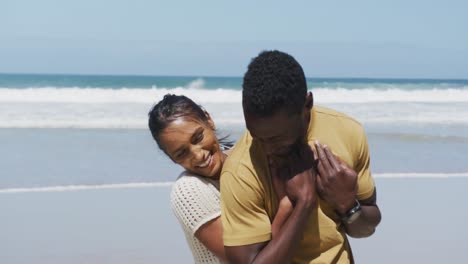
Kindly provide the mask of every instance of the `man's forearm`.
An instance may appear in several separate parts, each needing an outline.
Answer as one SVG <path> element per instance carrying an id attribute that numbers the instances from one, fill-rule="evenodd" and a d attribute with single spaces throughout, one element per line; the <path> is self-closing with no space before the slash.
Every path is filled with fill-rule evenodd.
<path id="1" fill-rule="evenodd" d="M 268 242 L 268 243 L 256 256 L 251 263 L 289 263 L 295 250 L 300 242 L 312 210 L 316 210 L 316 201 L 312 202 L 299 202 L 297 203 L 288 219 L 279 231 L 278 235 Z"/>
<path id="2" fill-rule="evenodd" d="M 381 214 L 379 208 L 375 205 L 361 205 L 361 213 L 359 217 L 354 222 L 350 224 L 344 223 L 347 234 L 352 237 L 357 238 L 361 238 L 368 237 L 374 233 L 377 226 L 381 220 Z"/>

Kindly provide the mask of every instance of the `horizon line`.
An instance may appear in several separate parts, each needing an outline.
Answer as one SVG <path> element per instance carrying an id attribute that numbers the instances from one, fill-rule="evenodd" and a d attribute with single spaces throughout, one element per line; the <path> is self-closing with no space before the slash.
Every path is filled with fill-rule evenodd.
<path id="1" fill-rule="evenodd" d="M 189 75 L 175 75 L 169 74 L 165 75 L 151 74 L 115 74 L 111 73 L 107 74 L 99 73 L 40 73 L 0 72 L 0 75 L 25 75 L 48 76 L 82 76 L 105 77 L 171 77 L 194 78 L 243 78 L 243 76 L 237 75 L 195 75 L 197 74 Z M 343 79 L 352 80 L 426 80 L 431 81 L 435 80 L 446 81 L 468 81 L 468 78 L 438 78 L 416 77 L 356 77 L 358 76 L 348 77 L 344 76 L 340 77 L 328 77 L 320 76 L 312 77 L 306 76 L 306 79 L 332 79 L 345 80 Z"/>

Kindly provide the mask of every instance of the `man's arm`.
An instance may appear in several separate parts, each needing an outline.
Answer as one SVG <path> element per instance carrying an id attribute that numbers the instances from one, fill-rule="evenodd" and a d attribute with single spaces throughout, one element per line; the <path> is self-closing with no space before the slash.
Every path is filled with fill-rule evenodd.
<path id="1" fill-rule="evenodd" d="M 327 146 L 322 146 L 318 141 L 315 143 L 319 161 L 318 168 L 319 174 L 317 177 L 317 187 L 319 194 L 333 206 L 339 215 L 344 215 L 355 205 L 356 201 L 358 185 L 358 174 L 346 164 L 334 155 Z M 358 238 L 367 237 L 373 234 L 376 227 L 381 221 L 381 214 L 376 202 L 376 192 L 375 188 L 372 195 L 369 199 L 360 200 L 361 206 L 361 211 L 359 217 L 349 224 L 344 222 L 345 227 L 348 235 Z"/>
<path id="2" fill-rule="evenodd" d="M 254 244 L 234 246 L 225 246 L 226 257 L 230 263 L 286 263 L 290 262 L 297 247 L 298 247 L 312 211 L 316 209 L 317 193 L 316 195 L 315 179 L 316 175 L 315 171 L 312 167 L 312 160 L 310 157 L 312 151 L 309 147 L 309 153 L 297 153 L 297 155 L 290 159 L 287 166 L 298 170 L 288 172 L 280 175 L 280 171 L 285 172 L 284 167 L 280 169 L 270 165 L 271 177 L 282 180 L 285 185 L 285 191 L 294 206 L 293 210 L 277 234 L 268 241 Z"/>
<path id="3" fill-rule="evenodd" d="M 349 224 L 345 222 L 344 224 L 347 234 L 352 237 L 357 238 L 363 238 L 372 235 L 375 231 L 376 226 L 380 223 L 381 219 L 381 214 L 376 202 L 376 191 L 375 188 L 371 197 L 367 199 L 359 201 L 361 205 L 361 211 L 359 217 L 351 223 Z"/>

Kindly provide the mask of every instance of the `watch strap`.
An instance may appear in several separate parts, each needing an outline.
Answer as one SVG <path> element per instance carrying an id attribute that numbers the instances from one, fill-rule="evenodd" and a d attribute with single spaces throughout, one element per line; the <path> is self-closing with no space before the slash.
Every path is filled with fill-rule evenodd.
<path id="1" fill-rule="evenodd" d="M 361 205 L 359 201 L 357 199 L 355 205 L 355 206 L 347 211 L 345 214 L 340 217 L 342 222 L 349 224 L 350 224 L 356 220 L 359 216 L 361 212 Z"/>

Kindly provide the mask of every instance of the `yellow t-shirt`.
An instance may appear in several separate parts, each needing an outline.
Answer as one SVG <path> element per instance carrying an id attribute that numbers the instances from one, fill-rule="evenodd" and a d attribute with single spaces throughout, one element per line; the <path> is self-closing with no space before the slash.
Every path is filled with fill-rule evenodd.
<path id="1" fill-rule="evenodd" d="M 271 239 L 271 224 L 278 209 L 278 201 L 272 182 L 266 156 L 258 143 L 253 142 L 252 138 L 247 131 L 236 144 L 236 146 L 224 164 L 221 179 L 221 202 L 224 246 L 239 246 L 268 241 Z M 362 200 L 372 196 L 374 189 L 374 182 L 370 173 L 368 143 L 362 126 L 353 119 L 341 113 L 326 108 L 314 106 L 311 112 L 311 120 L 308 130 L 308 140 L 311 142 L 318 138 L 321 144 L 329 145 L 330 149 L 358 173 L 358 188 L 357 199 Z M 318 207 L 312 211 L 309 222 L 304 233 L 303 238 L 294 256 L 293 263 L 349 263 L 351 259 L 351 252 L 344 229 L 337 214 L 332 207 L 323 200 L 319 199 Z"/>

